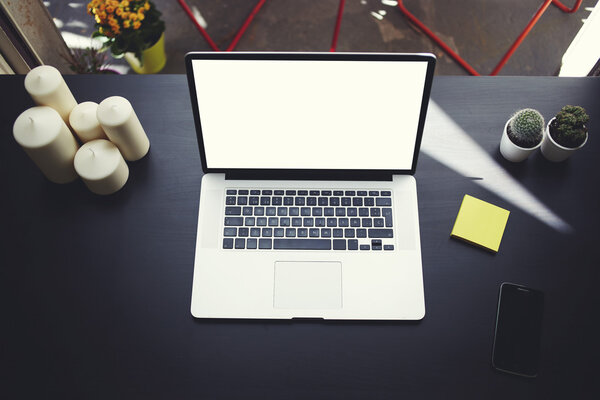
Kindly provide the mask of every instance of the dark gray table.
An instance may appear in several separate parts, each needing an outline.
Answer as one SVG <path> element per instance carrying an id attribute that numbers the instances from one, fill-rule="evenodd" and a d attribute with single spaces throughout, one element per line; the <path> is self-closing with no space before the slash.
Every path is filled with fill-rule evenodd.
<path id="1" fill-rule="evenodd" d="M 23 76 L 0 76 L 2 107 L 0 113 L 0 176 L 3 188 L 0 198 L 0 398 L 328 398 L 591 398 L 598 395 L 600 277 L 598 129 L 600 118 L 600 79 L 436 77 L 432 97 L 439 108 L 428 116 L 429 143 L 420 156 L 417 175 L 427 316 L 420 323 L 382 322 L 250 321 L 194 320 L 189 311 L 201 169 L 185 76 L 73 76 L 66 79 L 78 101 L 99 101 L 112 94 L 130 99 L 153 144 L 147 157 L 130 165 L 130 180 L 122 191 L 106 198 L 91 194 L 80 181 L 62 186 L 47 182 L 12 138 L 12 124 L 19 113 L 33 105 L 23 88 Z M 498 289 L 503 280 L 541 288 L 546 295 L 540 376 L 534 380 L 497 373 L 490 364 Z M 497 152 L 501 131 L 508 116 L 519 107 L 537 107 L 548 119 L 565 104 L 584 105 L 591 116 L 589 144 L 566 163 L 551 164 L 538 153 L 520 165 L 506 163 Z M 499 253 L 495 255 L 448 238 L 461 200 L 465 192 L 512 210 Z M 572 233 L 562 233 L 514 204 L 515 187 L 534 197 L 572 227 Z M 476 141 L 456 153 L 456 132 Z M 460 164 L 479 159 L 484 167 L 461 173 Z M 507 172 L 505 179 L 494 183 L 493 169 Z M 438 155 L 450 153 L 456 169 Z M 484 185 L 511 182 L 493 190 Z M 436 144 L 452 147 L 439 153 Z M 467 149 L 480 145 L 477 155 Z"/>

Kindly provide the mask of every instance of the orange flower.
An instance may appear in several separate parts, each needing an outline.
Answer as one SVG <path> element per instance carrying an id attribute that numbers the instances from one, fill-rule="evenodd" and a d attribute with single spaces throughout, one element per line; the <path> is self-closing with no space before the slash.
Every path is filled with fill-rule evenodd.
<path id="1" fill-rule="evenodd" d="M 129 19 L 132 21 L 136 21 L 138 17 L 139 16 L 135 13 L 130 13 L 129 15 Z"/>
<path id="2" fill-rule="evenodd" d="M 120 6 L 123 7 L 128 7 L 129 5 L 129 1 L 125 0 L 124 0 L 120 2 Z"/>
<path id="3" fill-rule="evenodd" d="M 150 4 L 147 2 L 146 2 L 143 7 L 144 7 L 145 10 L 149 10 L 150 8 Z"/>
<path id="4" fill-rule="evenodd" d="M 145 17 L 143 13 L 138 12 L 137 16 L 139 20 L 140 21 L 144 20 Z"/>
<path id="5" fill-rule="evenodd" d="M 139 29 L 141 25 L 141 22 L 137 21 L 136 20 L 133 24 L 133 28 L 135 29 Z"/>
<path id="6" fill-rule="evenodd" d="M 115 14 L 118 16 L 121 16 L 123 14 L 123 10 L 122 8 L 118 8 L 115 10 Z"/>
<path id="7" fill-rule="evenodd" d="M 109 5 L 109 6 L 106 7 L 106 11 L 109 13 L 113 13 L 114 11 L 114 7 L 113 7 Z"/>
<path id="8" fill-rule="evenodd" d="M 123 27 L 125 28 L 129 28 L 130 26 L 130 21 L 128 20 L 124 20 L 123 23 Z"/>

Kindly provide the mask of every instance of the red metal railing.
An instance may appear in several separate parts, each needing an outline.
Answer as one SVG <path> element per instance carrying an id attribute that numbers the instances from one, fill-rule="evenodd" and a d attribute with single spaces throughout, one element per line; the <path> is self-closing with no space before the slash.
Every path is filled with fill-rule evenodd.
<path id="1" fill-rule="evenodd" d="M 525 28 L 517 38 L 493 70 L 490 75 L 497 75 L 507 62 L 549 6 L 552 3 L 565 13 L 573 13 L 578 10 L 583 0 L 577 0 L 573 7 L 569 8 L 557 0 L 544 0 L 544 2 L 531 19 Z M 424 24 L 413 15 L 408 10 L 404 5 L 402 0 L 398 0 L 398 6 L 401 12 L 416 26 L 439 46 L 468 72 L 472 75 L 480 75 L 475 69 L 456 53 L 438 37 Z"/>
<path id="2" fill-rule="evenodd" d="M 517 38 L 493 70 L 490 75 L 497 75 L 530 32 L 549 6 L 552 4 L 559 8 L 562 12 L 569 13 L 573 13 L 578 10 L 583 0 L 576 0 L 575 5 L 571 8 L 567 7 L 558 0 L 544 0 L 544 2 L 531 19 L 525 28 Z M 480 75 L 474 68 L 455 52 L 407 9 L 402 0 L 398 0 L 398 8 L 406 18 L 431 39 L 445 52 L 451 57 L 463 68 L 471 75 Z M 237 45 L 239 41 L 258 12 L 267 0 L 259 0 L 247 18 L 242 25 L 225 51 L 232 51 Z M 221 51 L 205 30 L 198 22 L 189 7 L 184 0 L 177 0 L 195 25 L 212 50 L 217 51 Z M 337 43 L 345 4 L 345 0 L 340 0 L 330 51 L 332 52 L 336 51 Z"/>

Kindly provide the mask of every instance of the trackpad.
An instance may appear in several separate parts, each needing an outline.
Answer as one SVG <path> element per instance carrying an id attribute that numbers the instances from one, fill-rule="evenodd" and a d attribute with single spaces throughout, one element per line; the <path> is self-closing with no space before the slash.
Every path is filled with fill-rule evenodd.
<path id="1" fill-rule="evenodd" d="M 338 309 L 342 307 L 342 297 L 341 262 L 275 262 L 274 303 L 274 308 L 293 309 Z"/>

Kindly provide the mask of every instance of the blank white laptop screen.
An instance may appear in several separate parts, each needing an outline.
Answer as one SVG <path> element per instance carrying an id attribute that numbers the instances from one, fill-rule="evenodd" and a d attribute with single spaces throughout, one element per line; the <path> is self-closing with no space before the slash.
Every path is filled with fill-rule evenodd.
<path id="1" fill-rule="evenodd" d="M 426 61 L 337 61 L 235 60 L 192 60 L 192 65 L 207 167 L 212 168 L 267 169 L 355 169 L 378 170 L 411 170 L 428 65 Z"/>

